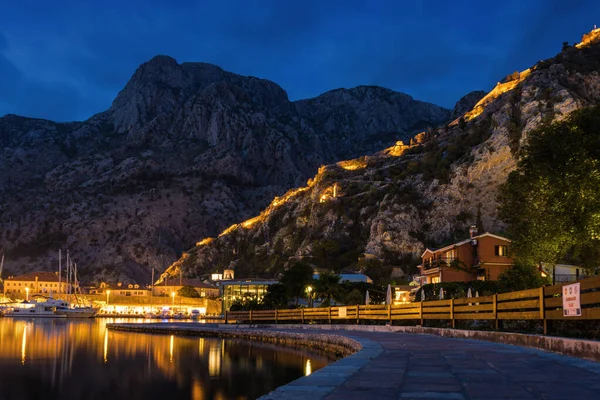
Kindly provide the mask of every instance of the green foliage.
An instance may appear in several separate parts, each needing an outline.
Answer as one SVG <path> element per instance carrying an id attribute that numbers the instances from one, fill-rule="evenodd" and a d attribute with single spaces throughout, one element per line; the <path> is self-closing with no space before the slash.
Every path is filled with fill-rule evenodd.
<path id="1" fill-rule="evenodd" d="M 191 286 L 186 285 L 182 287 L 177 291 L 177 295 L 181 297 L 194 298 L 199 298 L 200 296 L 196 290 Z"/>
<path id="2" fill-rule="evenodd" d="M 512 267 L 503 272 L 498 279 L 498 284 L 501 291 L 506 292 L 516 291 L 542 287 L 543 286 L 549 283 L 548 280 L 543 278 L 538 268 L 531 264 L 521 263 L 515 263 Z"/>
<path id="3" fill-rule="evenodd" d="M 262 300 L 265 309 L 271 309 L 286 308 L 288 303 L 287 290 L 284 284 L 276 283 L 278 284 L 268 285 L 267 291 Z"/>
<path id="4" fill-rule="evenodd" d="M 361 272 L 371 278 L 375 283 L 380 284 L 387 284 L 390 280 L 390 276 L 394 265 L 384 265 L 384 263 L 378 259 L 374 258 L 360 258 L 358 262 L 358 266 Z"/>
<path id="5" fill-rule="evenodd" d="M 238 311 L 259 310 L 266 309 L 262 302 L 261 302 L 256 299 L 245 299 L 243 300 L 238 300 L 233 303 L 230 308 L 230 311 Z"/>
<path id="6" fill-rule="evenodd" d="M 320 272 L 318 279 L 314 280 L 314 297 L 322 300 L 321 306 L 331 306 L 331 299 L 339 302 L 343 301 L 340 283 L 341 276 L 339 275 L 328 272 Z"/>
<path id="7" fill-rule="evenodd" d="M 313 268 L 309 265 L 303 262 L 297 262 L 285 271 L 280 281 L 285 287 L 288 298 L 295 298 L 297 304 L 300 297 L 304 296 L 306 287 L 312 283 L 313 279 Z"/>
<path id="8" fill-rule="evenodd" d="M 508 235 L 513 239 L 512 248 L 516 258 L 528 264 L 567 262 L 579 264 L 589 268 L 596 267 L 600 260 L 600 106 L 574 112 L 565 120 L 538 129 L 530 133 L 517 167 L 509 176 L 499 195 L 499 217 L 508 223 Z"/>

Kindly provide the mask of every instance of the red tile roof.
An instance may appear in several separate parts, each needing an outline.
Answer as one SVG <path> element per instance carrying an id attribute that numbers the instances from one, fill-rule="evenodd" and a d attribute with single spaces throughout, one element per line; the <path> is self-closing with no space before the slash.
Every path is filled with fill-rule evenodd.
<path id="1" fill-rule="evenodd" d="M 35 282 L 36 280 L 42 282 L 59 282 L 58 275 L 52 272 L 32 272 L 22 275 L 8 278 L 5 280 L 12 281 L 30 281 Z"/>

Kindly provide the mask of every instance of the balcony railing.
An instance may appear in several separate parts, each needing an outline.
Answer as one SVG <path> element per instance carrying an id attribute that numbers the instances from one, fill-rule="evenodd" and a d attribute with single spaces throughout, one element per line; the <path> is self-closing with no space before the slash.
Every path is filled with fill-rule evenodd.
<path id="1" fill-rule="evenodd" d="M 453 261 L 457 260 L 457 257 L 439 257 L 432 260 L 423 262 L 424 269 L 429 269 L 451 264 Z"/>

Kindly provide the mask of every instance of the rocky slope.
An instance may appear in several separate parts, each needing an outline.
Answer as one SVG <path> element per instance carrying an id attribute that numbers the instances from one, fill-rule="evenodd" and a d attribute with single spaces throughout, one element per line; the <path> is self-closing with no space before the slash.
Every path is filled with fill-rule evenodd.
<path id="1" fill-rule="evenodd" d="M 259 212 L 273 197 L 305 182 L 323 164 L 372 152 L 374 142 L 382 146 L 410 137 L 418 127 L 438 125 L 449 119 L 450 110 L 413 100 L 406 95 L 375 87 L 363 87 L 326 93 L 318 98 L 294 103 L 289 101 L 284 90 L 271 81 L 233 74 L 213 65 L 201 63 L 178 63 L 170 57 L 158 56 L 139 67 L 108 110 L 85 121 L 64 124 L 9 115 L 0 119 L 0 253 L 6 253 L 5 268 L 15 273 L 41 269 L 56 270 L 58 248 L 70 249 L 84 275 L 94 280 L 109 279 L 149 281 L 152 266 L 161 272 L 199 237 L 215 235 L 229 225 Z"/>
<path id="2" fill-rule="evenodd" d="M 574 110 L 597 104 L 600 100 L 600 45 L 597 40 L 589 40 L 585 44 L 567 48 L 555 57 L 541 62 L 525 71 L 511 75 L 486 95 L 472 94 L 463 101 L 470 104 L 470 110 L 441 128 L 428 130 L 416 136 L 409 146 L 399 143 L 375 155 L 325 166 L 306 186 L 291 191 L 281 198 L 277 198 L 257 217 L 233 226 L 216 237 L 202 240 L 165 274 L 177 274 L 180 269 L 187 275 L 198 276 L 229 266 L 236 268 L 237 276 L 275 276 L 286 268 L 292 260 L 301 258 L 319 267 L 340 271 L 344 269 L 360 269 L 375 273 L 381 270 L 389 272 L 393 265 L 409 271 L 426 246 L 438 246 L 448 241 L 465 238 L 469 225 L 479 221 L 487 231 L 503 232 L 503 225 L 496 217 L 496 196 L 498 187 L 515 167 L 516 154 L 527 133 L 545 123 L 563 118 Z M 369 254 L 359 260 L 363 253 Z"/>

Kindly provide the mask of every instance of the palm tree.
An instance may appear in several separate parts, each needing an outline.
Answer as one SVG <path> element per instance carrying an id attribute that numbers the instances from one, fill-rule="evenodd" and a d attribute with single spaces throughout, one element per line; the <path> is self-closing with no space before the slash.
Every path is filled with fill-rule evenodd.
<path id="1" fill-rule="evenodd" d="M 319 278 L 315 282 L 315 297 L 319 298 L 323 300 L 322 305 L 325 306 L 329 306 L 332 299 L 339 301 L 341 297 L 341 288 L 340 284 L 341 276 L 333 273 L 328 272 L 324 272 L 319 274 Z"/>

